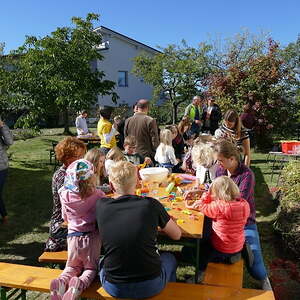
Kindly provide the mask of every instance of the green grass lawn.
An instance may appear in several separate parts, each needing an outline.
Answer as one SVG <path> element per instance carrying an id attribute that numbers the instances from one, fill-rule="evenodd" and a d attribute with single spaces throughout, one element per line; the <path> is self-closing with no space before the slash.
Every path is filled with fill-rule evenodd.
<path id="1" fill-rule="evenodd" d="M 0 243 L 0 261 L 32 265 L 39 265 L 37 258 L 43 251 L 44 243 L 48 236 L 48 224 L 51 214 L 52 207 L 51 186 L 51 179 L 53 172 L 53 166 L 49 165 L 49 150 L 53 141 L 60 141 L 64 137 L 58 134 L 58 130 L 45 130 L 41 136 L 25 140 L 17 140 L 9 150 L 11 156 L 9 176 L 7 182 L 5 190 L 5 200 L 9 216 L 9 225 L 0 227 L 1 236 Z M 278 237 L 274 234 L 272 224 L 275 216 L 276 206 L 269 191 L 271 172 L 271 165 L 266 160 L 267 155 L 260 153 L 253 153 L 253 162 L 251 166 L 255 174 L 256 180 L 256 196 L 257 218 L 265 262 L 267 266 L 275 258 L 284 255 L 278 243 Z M 245 271 L 244 283 L 244 287 L 248 287 L 252 288 L 257 287 L 256 282 L 249 277 Z M 183 279 L 184 275 L 192 273 L 192 267 L 181 267 L 178 273 L 180 279 Z M 276 185 L 277 175 L 273 181 L 273 185 Z"/>

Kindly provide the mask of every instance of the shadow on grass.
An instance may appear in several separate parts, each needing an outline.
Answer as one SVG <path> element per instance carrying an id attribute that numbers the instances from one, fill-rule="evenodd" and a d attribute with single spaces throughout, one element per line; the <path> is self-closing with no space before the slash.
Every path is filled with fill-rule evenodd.
<path id="1" fill-rule="evenodd" d="M 42 170 L 29 170 L 18 168 L 10 168 L 8 180 L 6 182 L 4 198 L 9 216 L 9 224 L 0 226 L 1 234 L 1 243 L 0 241 L 1 253 L 6 249 L 13 255 L 20 255 L 29 257 L 41 253 L 43 245 L 34 241 L 40 240 L 47 236 L 46 232 L 48 232 L 47 223 L 50 219 L 52 208 L 52 201 L 51 182 L 52 172 L 46 169 Z M 38 248 L 34 251 L 34 245 Z M 35 168 L 38 168 L 35 163 Z M 42 165 L 45 169 L 45 164 Z M 8 242 L 13 241 L 12 244 Z"/>
<path id="2" fill-rule="evenodd" d="M 1 254 L 2 254 L 4 258 L 0 258 L 0 261 L 10 263 L 22 264 L 27 265 L 40 265 L 42 264 L 38 262 L 38 258 L 42 253 L 41 249 L 44 247 L 44 244 L 40 242 L 32 242 L 25 244 L 19 243 L 15 243 L 7 245 L 5 248 L 1 250 Z"/>
<path id="3" fill-rule="evenodd" d="M 262 216 L 266 217 L 272 215 L 276 210 L 276 206 L 274 200 L 273 202 L 273 197 L 269 190 L 267 182 L 265 180 L 264 175 L 259 167 L 255 166 L 250 166 L 253 171 L 255 175 L 256 184 L 255 187 L 255 198 L 257 214 L 257 217 Z"/>

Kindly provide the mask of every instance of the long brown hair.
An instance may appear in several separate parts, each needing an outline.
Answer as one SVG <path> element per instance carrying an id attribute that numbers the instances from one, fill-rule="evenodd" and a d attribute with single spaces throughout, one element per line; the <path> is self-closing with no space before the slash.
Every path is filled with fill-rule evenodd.
<path id="1" fill-rule="evenodd" d="M 82 199 L 84 199 L 91 195 L 95 192 L 96 186 L 96 176 L 95 174 L 86 180 L 80 180 L 78 184 L 79 188 L 79 193 Z"/>
<path id="2" fill-rule="evenodd" d="M 235 124 L 233 129 L 232 129 L 235 133 L 237 139 L 240 139 L 241 135 L 242 124 L 238 114 L 236 111 L 232 110 L 229 110 L 225 113 L 224 118 L 224 122 L 226 121 L 231 122 Z"/>
<path id="3" fill-rule="evenodd" d="M 188 116 L 184 116 L 180 122 L 179 121 L 178 127 L 177 127 L 180 134 L 182 134 L 185 132 L 183 131 L 185 126 L 188 126 L 188 130 L 190 128 L 191 124 L 190 118 Z"/>
<path id="4" fill-rule="evenodd" d="M 104 177 L 104 164 L 100 171 L 98 167 L 99 163 L 101 157 L 105 157 L 105 153 L 101 151 L 101 150 L 97 148 L 92 148 L 94 149 L 91 149 L 85 154 L 84 159 L 85 159 L 89 161 L 93 164 L 95 169 L 95 173 L 100 182 L 97 183 L 101 184 L 101 178 Z"/>

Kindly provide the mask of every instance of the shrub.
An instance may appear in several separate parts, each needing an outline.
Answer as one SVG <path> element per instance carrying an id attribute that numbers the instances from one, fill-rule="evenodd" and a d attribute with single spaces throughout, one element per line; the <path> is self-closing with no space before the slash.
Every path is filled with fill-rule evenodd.
<path id="1" fill-rule="evenodd" d="M 283 170 L 281 177 L 282 183 L 281 189 L 282 195 L 277 212 L 277 216 L 274 225 L 275 229 L 281 234 L 283 241 L 287 248 L 291 250 L 299 259 L 300 257 L 300 191 L 300 161 L 290 161 L 287 165 Z"/>
<path id="2" fill-rule="evenodd" d="M 13 136 L 14 140 L 24 140 L 36 137 L 42 134 L 41 133 L 39 130 L 33 129 L 16 129 L 11 132 L 13 132 Z"/>

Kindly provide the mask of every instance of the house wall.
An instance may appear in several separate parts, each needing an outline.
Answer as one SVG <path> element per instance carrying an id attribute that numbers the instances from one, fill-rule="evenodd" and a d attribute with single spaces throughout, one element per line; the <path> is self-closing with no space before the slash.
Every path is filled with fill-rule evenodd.
<path id="1" fill-rule="evenodd" d="M 102 33 L 103 41 L 109 41 L 109 49 L 101 50 L 101 54 L 105 57 L 102 61 L 97 60 L 97 66 L 98 70 L 104 71 L 106 79 L 116 82 L 115 91 L 119 97 L 117 105 L 124 104 L 131 106 L 139 99 L 142 98 L 151 99 L 153 90 L 153 87 L 145 83 L 131 73 L 133 66 L 133 58 L 141 54 L 142 51 L 147 52 L 146 48 L 126 41 L 112 34 Z M 128 71 L 128 87 L 118 87 L 118 71 Z M 109 105 L 116 106 L 111 100 L 111 96 L 107 96 L 101 97 L 99 94 L 98 100 L 99 105 Z M 149 55 L 153 55 L 153 52 L 148 51 Z"/>

